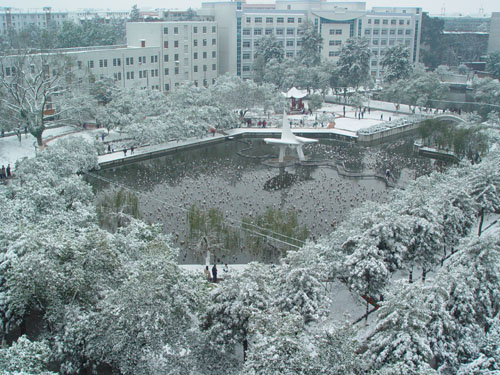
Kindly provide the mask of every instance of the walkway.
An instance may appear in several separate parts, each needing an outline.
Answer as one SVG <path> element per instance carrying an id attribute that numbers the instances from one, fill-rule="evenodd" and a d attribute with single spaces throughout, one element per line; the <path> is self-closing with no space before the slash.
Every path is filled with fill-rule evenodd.
<path id="1" fill-rule="evenodd" d="M 230 140 L 234 137 L 244 136 L 251 137 L 259 137 L 280 136 L 281 132 L 281 128 L 239 128 L 227 130 L 225 134 L 218 134 L 201 138 L 195 138 L 183 140 L 172 140 L 168 142 L 156 145 L 144 146 L 135 148 L 133 155 L 128 148 L 126 154 L 121 149 L 114 152 L 101 155 L 98 156 L 98 162 L 101 168 L 112 167 L 157 157 L 189 148 L 214 143 Z M 291 130 L 297 134 L 302 136 L 328 138 L 348 138 L 354 140 L 357 138 L 357 133 L 339 129 L 315 128 L 295 128 Z"/>

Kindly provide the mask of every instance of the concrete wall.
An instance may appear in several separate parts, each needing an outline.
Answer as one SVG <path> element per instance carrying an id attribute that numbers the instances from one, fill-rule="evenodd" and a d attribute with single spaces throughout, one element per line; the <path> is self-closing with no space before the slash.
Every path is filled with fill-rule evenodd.
<path id="1" fill-rule="evenodd" d="M 500 50 L 500 12 L 493 12 L 492 14 L 490 26 L 490 30 L 488 44 L 488 53 L 489 53 Z"/>

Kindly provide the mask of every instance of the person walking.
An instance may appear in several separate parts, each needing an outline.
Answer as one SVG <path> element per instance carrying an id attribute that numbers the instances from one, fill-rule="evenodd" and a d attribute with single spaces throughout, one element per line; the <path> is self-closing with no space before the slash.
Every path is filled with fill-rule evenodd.
<path id="1" fill-rule="evenodd" d="M 217 268 L 215 263 L 214 266 L 212 268 L 212 279 L 214 283 L 217 283 Z"/>
<path id="2" fill-rule="evenodd" d="M 124 148 L 123 150 L 124 156 L 127 156 L 127 148 Z"/>
<path id="3" fill-rule="evenodd" d="M 7 178 L 11 177 L 11 168 L 9 163 L 6 170 L 6 176 Z"/>
<path id="4" fill-rule="evenodd" d="M 207 265 L 204 270 L 204 273 L 207 278 L 208 283 L 209 282 L 211 281 L 211 277 L 209 269 L 209 266 Z"/>

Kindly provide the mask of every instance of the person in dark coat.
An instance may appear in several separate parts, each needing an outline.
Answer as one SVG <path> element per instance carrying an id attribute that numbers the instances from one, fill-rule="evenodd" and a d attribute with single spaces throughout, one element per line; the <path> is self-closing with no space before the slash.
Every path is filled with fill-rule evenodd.
<path id="1" fill-rule="evenodd" d="M 9 163 L 6 170 L 6 177 L 11 177 L 11 168 Z"/>
<path id="2" fill-rule="evenodd" d="M 217 268 L 215 263 L 214 266 L 212 268 L 212 279 L 214 283 L 217 283 Z"/>

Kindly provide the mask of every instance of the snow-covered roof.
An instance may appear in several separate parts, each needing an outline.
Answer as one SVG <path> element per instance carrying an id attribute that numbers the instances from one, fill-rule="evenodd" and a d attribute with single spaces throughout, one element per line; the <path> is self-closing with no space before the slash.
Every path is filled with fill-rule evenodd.
<path id="1" fill-rule="evenodd" d="M 307 97 L 307 90 L 300 90 L 294 87 L 293 87 L 286 93 L 286 97 L 289 98 L 298 98 L 296 99 L 304 98 L 306 95 Z"/>

